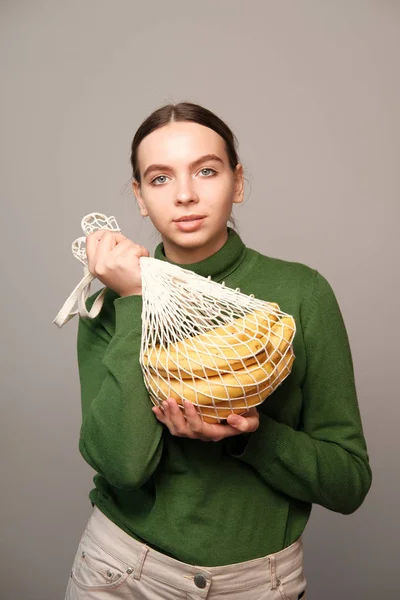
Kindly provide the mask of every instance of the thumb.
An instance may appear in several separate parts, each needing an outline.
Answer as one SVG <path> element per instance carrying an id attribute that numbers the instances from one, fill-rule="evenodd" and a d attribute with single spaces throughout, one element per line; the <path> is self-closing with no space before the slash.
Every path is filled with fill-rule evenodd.
<path id="1" fill-rule="evenodd" d="M 227 423 L 232 427 L 236 429 L 241 432 L 246 432 L 249 428 L 249 424 L 246 418 L 236 414 L 232 414 L 227 417 Z"/>
<path id="2" fill-rule="evenodd" d="M 116 243 L 117 244 L 127 239 L 121 232 L 117 232 L 115 233 L 115 237 L 114 239 Z"/>

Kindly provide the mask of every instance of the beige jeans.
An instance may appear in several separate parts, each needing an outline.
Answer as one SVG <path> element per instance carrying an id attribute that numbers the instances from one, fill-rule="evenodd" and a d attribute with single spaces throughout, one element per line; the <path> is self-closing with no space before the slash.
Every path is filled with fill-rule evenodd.
<path id="1" fill-rule="evenodd" d="M 93 512 L 83 533 L 73 565 L 66 593 L 65 600 L 111 600 L 115 599 L 138 600 L 215 600 L 304 600 L 306 582 L 303 571 L 303 553 L 301 539 L 280 552 L 254 560 L 218 567 L 192 566 L 164 555 L 135 540 L 106 517 L 98 508 L 94 507 Z"/>

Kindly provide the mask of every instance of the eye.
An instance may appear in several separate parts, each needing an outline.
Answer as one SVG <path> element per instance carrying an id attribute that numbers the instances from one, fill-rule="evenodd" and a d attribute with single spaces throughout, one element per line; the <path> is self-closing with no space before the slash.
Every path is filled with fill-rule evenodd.
<path id="1" fill-rule="evenodd" d="M 201 173 L 206 176 L 204 177 L 209 177 L 216 173 L 216 171 L 214 169 L 210 168 L 204 168 L 199 172 Z M 208 174 L 206 173 L 203 172 L 208 172 Z"/>
<path id="2" fill-rule="evenodd" d="M 164 184 L 167 179 L 167 176 L 163 175 L 160 175 L 153 179 L 151 182 L 152 185 L 160 185 Z M 165 179 L 162 181 L 160 181 L 160 179 Z"/>

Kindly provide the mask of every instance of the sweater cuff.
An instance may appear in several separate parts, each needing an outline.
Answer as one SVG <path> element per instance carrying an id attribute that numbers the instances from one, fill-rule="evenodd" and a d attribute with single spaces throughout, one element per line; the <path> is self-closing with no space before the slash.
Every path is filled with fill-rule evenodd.
<path id="1" fill-rule="evenodd" d="M 232 456 L 248 464 L 260 472 L 264 472 L 270 468 L 283 452 L 286 444 L 286 438 L 287 430 L 291 428 L 284 424 L 278 422 L 266 415 L 261 413 L 259 428 L 254 432 L 248 434 L 248 437 L 238 436 L 238 439 L 230 438 L 228 446 L 228 453 Z"/>
<path id="2" fill-rule="evenodd" d="M 141 316 L 142 312 L 142 295 L 131 295 L 133 296 L 119 297 L 114 300 L 116 324 L 115 325 L 115 334 L 121 336 L 132 332 L 141 335 L 142 331 L 142 320 Z"/>

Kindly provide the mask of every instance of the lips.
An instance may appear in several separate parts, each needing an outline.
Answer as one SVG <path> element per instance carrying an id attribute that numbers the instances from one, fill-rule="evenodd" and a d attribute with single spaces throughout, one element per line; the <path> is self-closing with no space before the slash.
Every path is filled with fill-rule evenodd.
<path id="1" fill-rule="evenodd" d="M 206 220 L 206 216 L 202 215 L 196 215 L 192 214 L 190 215 L 185 215 L 180 217 L 174 221 L 174 227 L 178 230 L 184 234 L 188 234 L 193 233 L 197 231 L 202 228 Z"/>
<path id="2" fill-rule="evenodd" d="M 205 216 L 203 215 L 196 215 L 192 214 L 194 215 L 186 215 L 174 220 L 174 222 L 180 222 L 193 221 L 205 218 Z"/>

